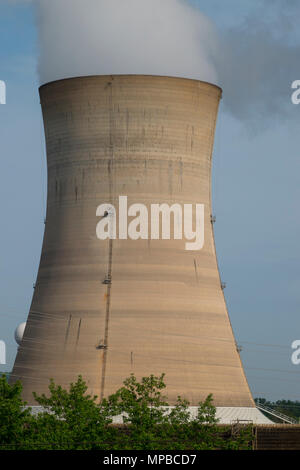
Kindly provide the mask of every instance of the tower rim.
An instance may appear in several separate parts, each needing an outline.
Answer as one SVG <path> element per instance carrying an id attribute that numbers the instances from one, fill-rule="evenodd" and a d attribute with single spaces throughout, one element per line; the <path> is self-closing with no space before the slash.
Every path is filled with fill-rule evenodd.
<path id="1" fill-rule="evenodd" d="M 213 88 L 219 90 L 221 99 L 223 94 L 223 90 L 220 86 L 208 81 L 201 80 L 190 78 L 178 76 L 161 75 L 151 74 L 93 74 L 89 75 L 80 75 L 72 77 L 68 77 L 50 81 L 46 82 L 39 86 L 39 92 L 44 88 L 57 83 L 75 80 L 79 80 L 100 78 L 104 78 L 106 77 L 111 79 L 115 77 L 118 78 L 134 78 L 141 77 L 155 79 L 178 80 L 182 81 L 197 82 L 200 84 L 204 84 L 208 85 Z"/>

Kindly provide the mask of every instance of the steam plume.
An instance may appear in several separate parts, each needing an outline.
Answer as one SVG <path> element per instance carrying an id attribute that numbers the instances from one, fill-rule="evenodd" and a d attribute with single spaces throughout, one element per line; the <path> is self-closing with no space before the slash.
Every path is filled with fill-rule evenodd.
<path id="1" fill-rule="evenodd" d="M 40 44 L 39 74 L 41 83 L 69 77 L 98 74 L 145 74 L 179 76 L 199 79 L 215 83 L 217 79 L 215 70 L 210 59 L 216 49 L 216 36 L 211 22 L 195 8 L 184 0 L 35 0 L 37 10 Z"/>

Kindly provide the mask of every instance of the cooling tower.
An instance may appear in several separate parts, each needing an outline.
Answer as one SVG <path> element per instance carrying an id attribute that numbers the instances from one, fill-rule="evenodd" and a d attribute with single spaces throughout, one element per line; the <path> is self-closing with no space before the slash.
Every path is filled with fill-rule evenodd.
<path id="1" fill-rule="evenodd" d="M 237 349 L 225 302 L 217 264 L 211 215 L 211 174 L 214 134 L 221 91 L 217 86 L 194 80 L 152 76 L 123 76 L 95 76 L 62 80 L 43 85 L 40 90 L 46 140 L 48 172 L 48 192 L 46 225 L 40 264 L 31 307 L 23 339 L 18 351 L 12 375 L 14 381 L 20 379 L 23 384 L 23 395 L 29 404 L 33 404 L 32 392 L 47 392 L 50 377 L 66 388 L 80 374 L 84 377 L 92 394 L 102 397 L 115 392 L 132 372 L 138 377 L 165 373 L 169 402 L 174 405 L 178 395 L 187 398 L 195 406 L 211 392 L 217 407 L 254 407 Z M 115 239 L 99 240 L 95 234 L 99 218 L 96 214 L 97 207 L 105 202 L 118 208 L 120 196 L 128 196 L 128 205 L 139 203 L 150 209 L 150 204 L 204 204 L 205 239 L 202 250 L 186 250 L 186 239 Z"/>

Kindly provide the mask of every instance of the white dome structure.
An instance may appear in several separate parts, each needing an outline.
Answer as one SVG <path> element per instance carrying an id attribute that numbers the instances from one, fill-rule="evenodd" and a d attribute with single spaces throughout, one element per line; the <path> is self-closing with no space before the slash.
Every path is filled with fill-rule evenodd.
<path id="1" fill-rule="evenodd" d="M 15 341 L 16 341 L 18 345 L 20 345 L 22 340 L 26 325 L 26 322 L 23 322 L 16 328 L 15 333 Z"/>

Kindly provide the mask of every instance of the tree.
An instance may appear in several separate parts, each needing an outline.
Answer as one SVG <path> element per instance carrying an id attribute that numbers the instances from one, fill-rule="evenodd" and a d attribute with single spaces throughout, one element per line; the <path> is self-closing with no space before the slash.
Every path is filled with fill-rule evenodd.
<path id="1" fill-rule="evenodd" d="M 191 416 L 188 401 L 179 396 L 174 407 L 170 408 L 163 391 L 166 387 L 163 375 L 143 377 L 140 381 L 133 375 L 126 379 L 123 386 L 114 394 L 97 404 L 97 397 L 87 394 L 87 386 L 81 376 L 66 389 L 50 381 L 48 396 L 34 394 L 36 401 L 43 407 L 43 411 L 36 415 L 31 414 L 31 408 L 26 408 L 21 396 L 22 387 L 20 383 L 9 385 L 5 377 L 0 378 L 0 449 L 69 450 L 90 449 L 109 450 L 134 450 L 138 449 L 155 450 L 193 450 L 216 449 L 239 449 L 248 448 L 252 438 L 250 428 L 240 430 L 232 437 L 231 429 L 217 426 L 216 411 L 211 394 L 199 404 L 196 417 Z M 112 426 L 112 416 L 123 415 L 124 426 Z"/>
<path id="2" fill-rule="evenodd" d="M 95 448 L 104 437 L 107 427 L 111 423 L 111 419 L 108 414 L 111 410 L 104 404 L 103 406 L 96 403 L 98 397 L 86 394 L 88 387 L 80 375 L 76 382 L 70 384 L 69 390 L 65 390 L 61 386 L 56 385 L 52 379 L 49 386 L 50 396 L 48 397 L 44 394 L 39 396 L 34 392 L 34 397 L 38 404 L 43 407 L 44 411 L 37 416 L 35 425 L 37 434 L 43 437 L 42 442 L 51 442 L 64 448 L 89 449 Z"/>
<path id="3" fill-rule="evenodd" d="M 227 428 L 220 429 L 217 425 L 218 421 L 212 395 L 208 396 L 203 402 L 199 402 L 196 417 L 192 418 L 189 409 L 190 402 L 179 396 L 174 407 L 170 410 L 166 397 L 161 393 L 166 387 L 164 380 L 165 375 L 142 377 L 140 383 L 133 374 L 124 381 L 124 386 L 113 395 L 109 397 L 108 401 L 112 406 L 114 413 L 123 415 L 123 421 L 127 426 L 125 430 L 119 429 L 119 437 L 122 436 L 117 448 L 121 449 L 172 450 L 196 450 L 221 449 L 248 448 L 251 440 L 251 432 L 239 433 L 235 438 L 231 438 L 231 430 Z"/>
<path id="4" fill-rule="evenodd" d="M 26 439 L 28 434 L 28 428 L 31 417 L 30 408 L 25 408 L 26 404 L 21 398 L 22 386 L 20 382 L 17 382 L 11 386 L 8 382 L 5 374 L 0 377 L 0 449 L 18 449 Z"/>
<path id="5" fill-rule="evenodd" d="M 138 382 L 135 376 L 132 373 L 131 376 L 124 381 L 124 386 L 116 392 L 117 393 L 109 398 L 110 403 L 115 403 L 116 408 L 123 417 L 124 423 L 131 423 L 132 426 L 136 427 L 151 428 L 153 425 L 161 423 L 164 421 L 165 412 L 164 407 L 169 406 L 166 401 L 166 397 L 162 395 L 161 390 L 165 388 L 166 386 L 164 382 L 164 373 L 159 378 L 152 375 L 142 378 L 141 382 Z"/>

